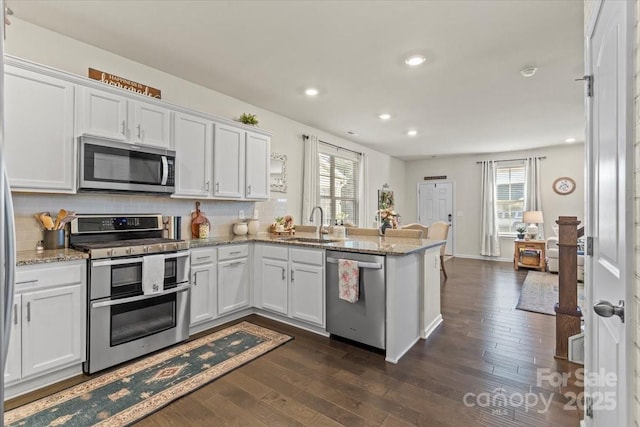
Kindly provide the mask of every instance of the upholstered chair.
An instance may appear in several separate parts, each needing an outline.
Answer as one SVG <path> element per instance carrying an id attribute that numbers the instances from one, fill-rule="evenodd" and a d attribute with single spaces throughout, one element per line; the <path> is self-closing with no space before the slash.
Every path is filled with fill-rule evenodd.
<path id="1" fill-rule="evenodd" d="M 421 239 L 423 235 L 423 230 L 403 229 L 387 229 L 384 235 L 387 237 L 401 237 L 406 238 Z"/>
<path id="2" fill-rule="evenodd" d="M 407 229 L 420 230 L 424 233 L 422 233 L 423 238 L 427 238 L 428 232 L 428 226 L 423 225 L 418 223 L 411 223 L 401 227 L 401 229 Z"/>
<path id="3" fill-rule="evenodd" d="M 378 236 L 382 233 L 376 228 L 365 228 L 349 227 L 345 229 L 348 236 L 356 235 L 373 236 Z"/>
<path id="4" fill-rule="evenodd" d="M 442 221 L 438 221 L 433 223 L 429 226 L 427 238 L 434 240 L 447 240 L 448 235 L 449 223 Z M 446 280 L 448 277 L 445 269 L 444 262 L 444 256 L 446 244 L 440 247 L 440 253 L 441 269 Z"/>

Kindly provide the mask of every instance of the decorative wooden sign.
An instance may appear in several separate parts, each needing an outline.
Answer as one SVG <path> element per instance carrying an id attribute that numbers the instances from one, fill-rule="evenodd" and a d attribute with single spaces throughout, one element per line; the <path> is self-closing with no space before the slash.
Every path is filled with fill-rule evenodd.
<path id="1" fill-rule="evenodd" d="M 424 178 L 425 182 L 427 180 L 442 180 L 447 179 L 447 178 L 446 174 L 445 176 L 425 176 Z"/>
<path id="2" fill-rule="evenodd" d="M 154 98 L 161 99 L 161 91 L 158 89 L 114 75 L 98 70 L 91 68 L 89 68 L 88 74 L 89 78 L 117 87 L 136 93 Z"/>

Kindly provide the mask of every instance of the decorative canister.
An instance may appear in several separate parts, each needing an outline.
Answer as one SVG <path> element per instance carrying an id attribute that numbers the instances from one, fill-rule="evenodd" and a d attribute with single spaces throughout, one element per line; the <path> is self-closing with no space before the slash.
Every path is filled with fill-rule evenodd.
<path id="1" fill-rule="evenodd" d="M 199 224 L 199 238 L 202 239 L 207 239 L 209 236 L 209 224 L 207 223 L 201 223 L 203 224 Z"/>
<path id="2" fill-rule="evenodd" d="M 248 231 L 248 227 L 246 222 L 238 222 L 233 225 L 233 233 L 236 235 L 246 235 Z"/>
<path id="3" fill-rule="evenodd" d="M 250 219 L 248 223 L 248 234 L 253 235 L 258 234 L 259 228 L 259 220 L 255 219 Z"/>

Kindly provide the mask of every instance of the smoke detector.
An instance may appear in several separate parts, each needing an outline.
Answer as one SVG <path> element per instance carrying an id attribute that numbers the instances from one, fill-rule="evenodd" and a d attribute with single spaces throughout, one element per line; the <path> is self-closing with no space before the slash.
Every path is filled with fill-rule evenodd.
<path id="1" fill-rule="evenodd" d="M 537 67 L 524 67 L 520 72 L 522 76 L 527 78 L 535 75 L 537 71 Z"/>

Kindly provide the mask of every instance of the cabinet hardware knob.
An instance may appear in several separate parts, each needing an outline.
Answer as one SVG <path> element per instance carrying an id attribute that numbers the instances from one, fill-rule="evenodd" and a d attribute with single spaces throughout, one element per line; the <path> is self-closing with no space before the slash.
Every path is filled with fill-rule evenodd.
<path id="1" fill-rule="evenodd" d="M 126 124 L 124 119 L 121 124 L 121 133 L 126 136 L 125 130 L 125 126 Z"/>
<path id="2" fill-rule="evenodd" d="M 139 123 L 137 126 L 137 136 L 140 141 L 141 138 L 141 126 Z"/>
<path id="3" fill-rule="evenodd" d="M 17 308 L 17 304 L 14 304 L 13 310 L 14 316 L 14 324 L 17 325 L 18 323 Z"/>
<path id="4" fill-rule="evenodd" d="M 31 303 L 29 302 L 27 302 L 27 321 L 30 322 L 31 320 Z"/>
<path id="5" fill-rule="evenodd" d="M 293 269 L 291 271 L 291 281 L 293 282 L 295 281 L 295 277 L 294 273 L 295 273 Z"/>
<path id="6" fill-rule="evenodd" d="M 285 274 L 285 268 L 282 268 L 282 280 L 285 280 L 286 279 Z"/>

